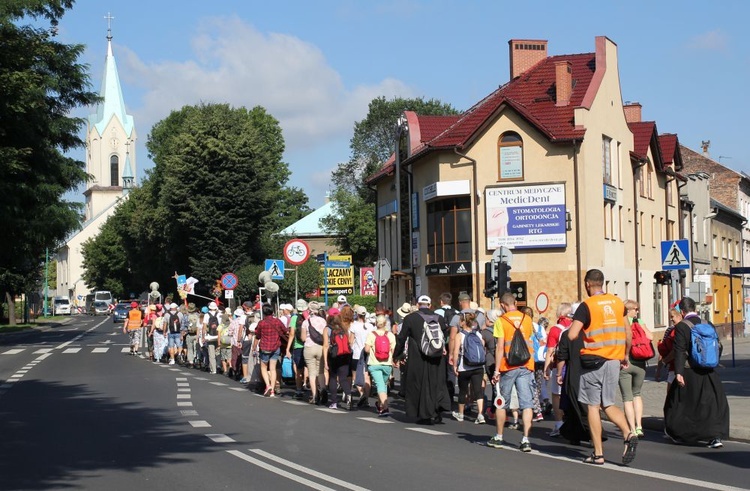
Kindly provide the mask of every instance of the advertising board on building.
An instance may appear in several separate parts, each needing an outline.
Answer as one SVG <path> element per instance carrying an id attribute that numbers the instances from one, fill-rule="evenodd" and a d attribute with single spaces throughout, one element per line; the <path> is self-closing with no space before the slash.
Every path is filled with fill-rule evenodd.
<path id="1" fill-rule="evenodd" d="M 485 210 L 487 237 L 487 249 L 495 249 L 502 246 L 512 249 L 533 248 L 554 248 L 566 246 L 566 218 L 565 183 L 549 183 L 544 184 L 505 186 L 488 186 L 485 190 Z"/>
<path id="2" fill-rule="evenodd" d="M 365 267 L 360 269 L 360 294 L 363 296 L 377 296 L 378 292 L 378 287 L 377 282 L 375 276 L 375 267 Z"/>
<path id="3" fill-rule="evenodd" d="M 324 274 L 327 274 L 328 292 L 329 295 L 350 295 L 354 294 L 354 269 L 352 266 L 346 267 L 329 267 L 325 268 Z M 339 263 L 351 263 L 352 258 L 351 255 L 328 255 L 329 265 Z M 325 284 L 321 282 L 320 289 L 321 295 L 325 294 Z"/>

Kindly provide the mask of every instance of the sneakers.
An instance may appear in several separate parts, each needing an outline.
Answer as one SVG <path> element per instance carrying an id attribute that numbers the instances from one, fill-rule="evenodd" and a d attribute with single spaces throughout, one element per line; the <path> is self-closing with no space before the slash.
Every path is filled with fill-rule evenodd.
<path id="1" fill-rule="evenodd" d="M 526 453 L 531 452 L 532 449 L 529 441 L 522 441 L 519 447 L 520 451 Z"/>
<path id="2" fill-rule="evenodd" d="M 451 414 L 454 419 L 460 422 L 463 422 L 464 420 L 464 414 L 459 413 L 455 411 L 454 410 Z"/>
<path id="3" fill-rule="evenodd" d="M 513 421 L 507 425 L 508 428 L 513 430 L 517 430 L 519 429 L 519 425 L 518 421 Z"/>
<path id="4" fill-rule="evenodd" d="M 477 425 L 481 424 L 485 424 L 485 419 L 483 415 L 479 414 L 476 418 L 474 424 Z"/>
<path id="5" fill-rule="evenodd" d="M 537 422 L 545 420 L 544 419 L 544 417 L 542 413 L 541 412 L 534 415 L 534 416 L 532 420 L 533 422 Z"/>
<path id="6" fill-rule="evenodd" d="M 276 397 L 276 392 L 272 389 L 271 389 L 269 394 L 268 396 L 269 398 L 273 398 Z"/>
<path id="7" fill-rule="evenodd" d="M 360 397 L 357 403 L 357 407 L 360 408 L 370 407 L 369 406 L 368 398 L 364 395 Z"/>
<path id="8" fill-rule="evenodd" d="M 555 427 L 548 435 L 551 437 L 559 437 L 560 435 L 560 429 L 557 427 Z"/>
<path id="9" fill-rule="evenodd" d="M 707 445 L 708 448 L 716 449 L 724 447 L 722 442 L 719 438 L 715 438 L 710 441 Z"/>
<path id="10" fill-rule="evenodd" d="M 267 387 L 264 392 L 263 395 L 265 397 L 271 397 L 269 396 L 273 393 L 273 389 L 271 387 Z"/>
<path id="11" fill-rule="evenodd" d="M 338 407 L 337 403 L 333 403 L 328 406 L 328 409 L 338 409 Z"/>
<path id="12" fill-rule="evenodd" d="M 492 437 L 487 441 L 486 445 L 493 448 L 502 448 L 504 445 L 504 440 L 496 435 Z"/>
<path id="13" fill-rule="evenodd" d="M 642 427 L 636 427 L 635 432 L 635 433 L 638 438 L 642 438 L 644 437 L 644 433 Z"/>
<path id="14" fill-rule="evenodd" d="M 241 384 L 245 384 L 249 383 L 249 379 L 243 377 L 240 381 Z"/>
<path id="15" fill-rule="evenodd" d="M 175 365 L 175 361 L 174 359 L 170 359 L 169 363 L 167 364 L 171 365 Z"/>

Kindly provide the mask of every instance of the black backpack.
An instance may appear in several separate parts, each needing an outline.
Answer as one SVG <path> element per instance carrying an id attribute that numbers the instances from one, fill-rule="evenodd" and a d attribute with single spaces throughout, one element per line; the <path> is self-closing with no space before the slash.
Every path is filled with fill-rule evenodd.
<path id="1" fill-rule="evenodd" d="M 207 334 L 213 336 L 218 336 L 218 329 L 219 323 L 218 316 L 210 313 L 207 315 L 209 316 L 207 324 Z"/>
<path id="2" fill-rule="evenodd" d="M 294 339 L 297 344 L 304 344 L 304 341 L 302 341 L 301 336 L 302 329 L 301 328 L 304 319 L 301 314 L 296 314 L 291 317 L 290 324 L 290 328 L 294 328 Z"/>
<path id="3" fill-rule="evenodd" d="M 170 312 L 169 317 L 168 329 L 170 333 L 175 334 L 180 332 L 181 323 L 180 322 L 179 316 L 176 314 L 171 314 Z"/>

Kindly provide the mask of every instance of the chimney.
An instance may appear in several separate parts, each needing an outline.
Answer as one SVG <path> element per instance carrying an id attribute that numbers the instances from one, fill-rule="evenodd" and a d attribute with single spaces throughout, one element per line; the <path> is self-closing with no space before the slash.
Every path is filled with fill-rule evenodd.
<path id="1" fill-rule="evenodd" d="M 519 76 L 538 63 L 547 58 L 547 40 L 526 40 L 510 39 L 509 45 L 510 76 L 511 80 Z"/>
<path id="2" fill-rule="evenodd" d="M 556 106 L 560 107 L 569 105 L 572 91 L 572 64 L 568 61 L 555 61 L 555 70 L 556 76 L 555 80 L 556 92 Z"/>
<path id="3" fill-rule="evenodd" d="M 709 154 L 710 140 L 706 140 L 701 142 L 702 152 L 704 157 L 709 157 Z"/>
<path id="4" fill-rule="evenodd" d="M 642 107 L 637 101 L 632 103 L 626 103 L 623 107 L 627 124 L 628 123 L 637 123 L 642 121 Z"/>

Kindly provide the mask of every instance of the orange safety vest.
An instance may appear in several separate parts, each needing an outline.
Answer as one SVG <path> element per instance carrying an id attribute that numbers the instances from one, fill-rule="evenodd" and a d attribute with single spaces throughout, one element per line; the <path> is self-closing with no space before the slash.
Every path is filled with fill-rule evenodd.
<path id="1" fill-rule="evenodd" d="M 138 308 L 134 309 L 131 309 L 128 314 L 127 326 L 127 330 L 131 331 L 136 330 L 140 328 L 142 323 L 142 312 Z"/>
<path id="2" fill-rule="evenodd" d="M 495 333 L 495 337 L 502 337 L 504 342 L 504 356 L 501 361 L 500 372 L 505 372 L 523 367 L 528 369 L 533 372 L 534 370 L 533 345 L 531 338 L 533 331 L 533 325 L 530 317 L 526 316 L 523 312 L 517 310 L 508 312 L 498 319 L 502 331 Z M 516 327 L 517 322 L 526 342 L 529 352 L 531 355 L 526 364 L 518 366 L 510 366 L 507 360 L 512 340 Z"/>
<path id="3" fill-rule="evenodd" d="M 610 360 L 623 360 L 625 356 L 626 340 L 627 336 L 625 326 L 625 310 L 623 301 L 612 293 L 593 295 L 584 301 L 589 310 L 590 318 L 590 325 L 584 330 L 584 347 L 580 350 L 580 355 L 593 355 Z"/>

